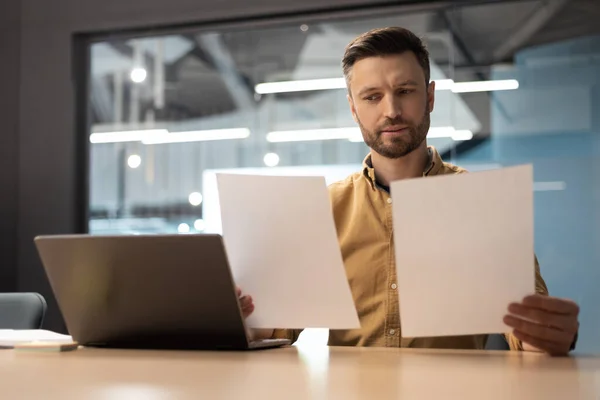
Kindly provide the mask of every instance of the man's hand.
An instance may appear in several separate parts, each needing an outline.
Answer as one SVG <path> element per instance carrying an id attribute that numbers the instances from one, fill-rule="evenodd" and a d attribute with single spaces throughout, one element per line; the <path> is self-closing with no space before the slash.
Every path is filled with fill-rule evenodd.
<path id="1" fill-rule="evenodd" d="M 527 344 L 538 350 L 543 351 L 555 356 L 567 355 L 574 340 L 579 327 L 578 317 L 579 307 L 576 303 L 570 300 L 535 294 L 524 298 L 521 303 L 513 303 L 509 305 L 508 310 L 510 314 L 505 316 L 504 322 L 514 329 L 513 333 L 515 337 L 522 341 L 525 349 Z"/>
<path id="2" fill-rule="evenodd" d="M 243 318 L 245 319 L 250 316 L 253 312 L 254 310 L 254 306 L 253 301 L 251 296 L 247 295 L 243 295 L 241 288 L 236 286 L 236 291 L 239 301 L 242 312 Z"/>
<path id="3" fill-rule="evenodd" d="M 252 297 L 249 295 L 244 295 L 240 287 L 236 286 L 236 291 L 239 301 L 242 313 L 244 319 L 248 318 L 254 311 L 255 308 Z M 267 339 L 272 337 L 274 330 L 272 329 L 248 329 L 247 331 L 248 337 L 252 340 Z"/>

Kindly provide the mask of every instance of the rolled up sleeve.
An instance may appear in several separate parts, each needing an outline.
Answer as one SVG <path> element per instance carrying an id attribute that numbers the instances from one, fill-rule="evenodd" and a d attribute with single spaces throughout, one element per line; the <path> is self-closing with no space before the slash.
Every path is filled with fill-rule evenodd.
<path id="1" fill-rule="evenodd" d="M 297 341 L 299 336 L 302 331 L 302 329 L 275 329 L 273 334 L 273 338 L 280 339 L 289 339 L 292 343 L 292 344 Z"/>

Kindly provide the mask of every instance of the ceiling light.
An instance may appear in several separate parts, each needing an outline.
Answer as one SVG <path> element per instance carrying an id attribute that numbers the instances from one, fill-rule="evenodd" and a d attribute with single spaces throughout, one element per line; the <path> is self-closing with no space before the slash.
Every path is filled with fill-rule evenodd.
<path id="1" fill-rule="evenodd" d="M 468 130 L 456 130 L 451 136 L 452 139 L 456 141 L 463 141 L 470 140 L 474 137 L 472 131 Z"/>
<path id="2" fill-rule="evenodd" d="M 95 144 L 102 143 L 136 142 L 144 140 L 153 137 L 163 135 L 169 132 L 165 129 L 153 129 L 151 130 L 142 130 L 120 131 L 110 132 L 92 133 L 90 136 L 90 142 Z"/>
<path id="3" fill-rule="evenodd" d="M 250 136 L 250 130 L 247 128 L 235 128 L 231 129 L 222 129 L 206 130 L 177 132 L 168 132 L 162 135 L 154 136 L 148 138 L 142 139 L 142 143 L 147 145 L 156 144 L 181 143 L 189 142 L 208 141 L 220 140 L 243 139 Z"/>
<path id="4" fill-rule="evenodd" d="M 516 80 L 494 80 L 490 81 L 485 81 L 463 82 L 455 82 L 452 86 L 452 92 L 457 93 L 465 93 L 480 92 L 491 91 L 514 90 L 519 88 L 519 82 Z"/>
<path id="5" fill-rule="evenodd" d="M 135 68 L 131 71 L 130 75 L 130 79 L 135 83 L 141 83 L 145 81 L 147 77 L 147 71 L 143 68 Z"/>
<path id="6" fill-rule="evenodd" d="M 189 225 L 185 223 L 180 223 L 178 227 L 178 232 L 181 233 L 189 233 L 190 231 L 190 227 Z"/>
<path id="7" fill-rule="evenodd" d="M 255 92 L 259 94 L 280 93 L 306 91 L 312 91 L 338 89 L 346 89 L 346 83 L 344 78 L 327 78 L 323 79 L 302 80 L 262 83 L 255 86 Z M 489 91 L 511 90 L 518 89 L 519 85 L 518 81 L 513 79 L 507 80 L 474 81 L 470 82 L 455 82 L 451 79 L 434 80 L 437 90 L 450 90 L 455 93 L 463 93 Z"/>
<path id="8" fill-rule="evenodd" d="M 362 141 L 362 135 L 358 127 L 350 127 L 348 128 L 313 129 L 305 130 L 281 131 L 275 131 L 267 133 L 267 141 L 272 142 L 285 142 L 304 141 L 327 140 L 343 139 L 352 140 L 359 137 Z"/>
<path id="9" fill-rule="evenodd" d="M 275 153 L 267 153 L 264 157 L 263 162 L 264 160 L 265 165 L 269 167 L 274 167 L 278 165 L 280 160 L 280 157 Z"/>
<path id="10" fill-rule="evenodd" d="M 451 137 L 455 132 L 455 131 L 454 127 L 448 126 L 444 127 L 431 127 L 428 132 L 427 137 L 430 138 L 444 138 Z"/>
<path id="11" fill-rule="evenodd" d="M 451 90 L 455 82 L 451 79 L 441 79 L 439 80 L 434 80 L 435 84 L 435 90 Z"/>
<path id="12" fill-rule="evenodd" d="M 329 78 L 327 79 L 299 80 L 293 81 L 286 81 L 266 83 L 262 83 L 255 86 L 255 91 L 260 94 L 279 93 L 305 91 L 330 90 L 331 89 L 346 89 L 346 83 L 344 78 Z"/>
<path id="13" fill-rule="evenodd" d="M 196 219 L 194 223 L 194 229 L 198 231 L 204 231 L 206 228 L 206 224 L 204 220 L 202 219 Z"/>
<path id="14" fill-rule="evenodd" d="M 363 142 L 362 134 L 359 127 L 350 127 L 346 128 L 316 129 L 305 130 L 283 131 L 274 131 L 267 134 L 267 141 L 272 142 L 284 142 L 307 141 L 311 141 L 345 139 L 354 142 Z M 457 130 L 453 127 L 431 127 L 428 133 L 428 138 L 451 138 L 455 140 L 468 140 L 473 137 L 473 133 L 468 130 Z"/>
<path id="15" fill-rule="evenodd" d="M 427 138 L 431 139 L 438 138 L 451 138 L 456 141 L 469 140 L 473 138 L 473 133 L 469 130 L 456 130 L 454 127 L 449 126 L 445 127 L 432 127 L 428 130 Z M 362 136 L 360 137 L 356 137 L 349 139 L 352 142 L 363 142 Z"/>
<path id="16" fill-rule="evenodd" d="M 202 203 L 203 199 L 203 196 L 198 192 L 194 192 L 190 194 L 188 198 L 189 202 L 192 206 L 198 206 Z"/>
<path id="17" fill-rule="evenodd" d="M 133 169 L 134 169 L 138 168 L 141 164 L 141 157 L 138 155 L 130 155 L 127 162 L 129 167 Z"/>
<path id="18" fill-rule="evenodd" d="M 243 139 L 250 136 L 250 130 L 247 128 L 234 128 L 230 129 L 223 129 L 205 130 L 181 132 L 170 132 L 165 129 L 159 129 L 128 131 L 93 133 L 90 136 L 90 143 L 141 142 L 148 145 L 153 144 L 179 143 L 190 142 L 219 140 L 238 139 Z"/>
<path id="19" fill-rule="evenodd" d="M 566 189 L 566 182 L 562 181 L 550 181 L 548 182 L 534 182 L 533 185 L 533 190 L 536 191 L 561 191 Z"/>

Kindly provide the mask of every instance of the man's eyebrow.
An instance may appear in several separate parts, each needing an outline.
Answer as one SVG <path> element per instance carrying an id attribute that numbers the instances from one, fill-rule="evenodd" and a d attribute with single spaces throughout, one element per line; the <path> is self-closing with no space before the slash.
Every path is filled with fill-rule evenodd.
<path id="1" fill-rule="evenodd" d="M 377 87 L 367 87 L 359 91 L 358 95 L 361 96 L 369 92 L 370 92 L 380 89 Z"/>
<path id="2" fill-rule="evenodd" d="M 402 82 L 401 82 L 396 86 L 418 86 L 418 84 L 415 80 L 409 79 Z"/>
<path id="3" fill-rule="evenodd" d="M 415 80 L 409 79 L 396 84 L 395 86 L 401 87 L 412 86 L 418 86 L 418 84 Z M 380 87 L 370 86 L 372 87 L 367 87 L 359 91 L 358 96 L 359 94 L 359 97 L 364 95 L 372 91 L 378 90 L 379 88 Z"/>

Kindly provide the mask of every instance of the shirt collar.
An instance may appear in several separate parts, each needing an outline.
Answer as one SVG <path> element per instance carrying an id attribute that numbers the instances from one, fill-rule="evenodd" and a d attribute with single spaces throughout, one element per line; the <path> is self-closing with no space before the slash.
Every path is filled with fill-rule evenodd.
<path id="1" fill-rule="evenodd" d="M 427 166 L 423 172 L 423 176 L 433 176 L 438 174 L 442 168 L 443 162 L 437 150 L 433 146 L 429 146 L 428 149 L 430 157 L 429 162 Z M 363 161 L 363 174 L 368 180 L 370 184 L 372 189 L 377 189 L 378 184 L 377 184 L 375 175 L 375 171 L 372 165 L 371 154 L 368 154 Z"/>

